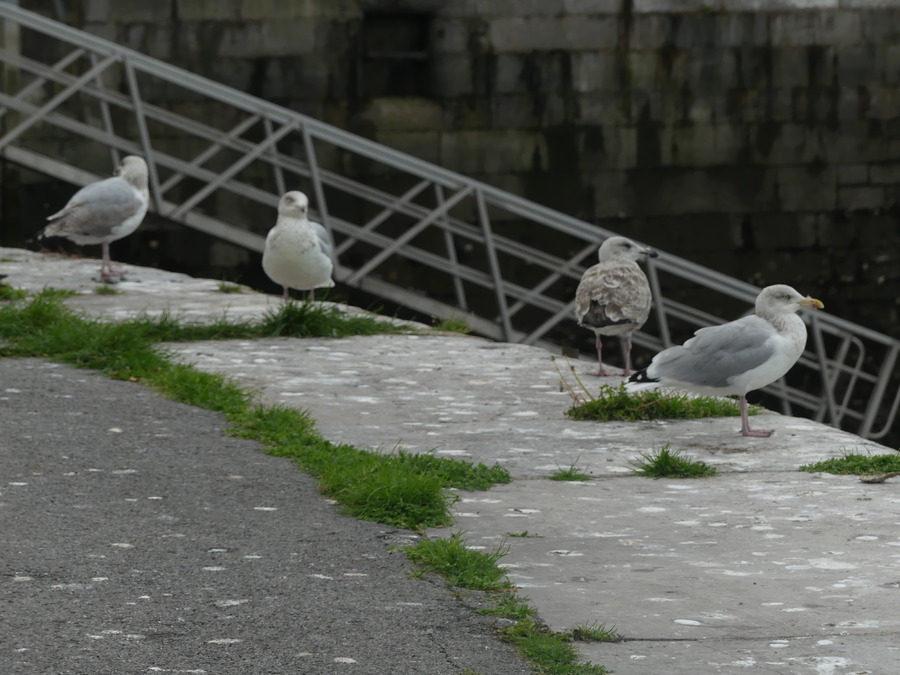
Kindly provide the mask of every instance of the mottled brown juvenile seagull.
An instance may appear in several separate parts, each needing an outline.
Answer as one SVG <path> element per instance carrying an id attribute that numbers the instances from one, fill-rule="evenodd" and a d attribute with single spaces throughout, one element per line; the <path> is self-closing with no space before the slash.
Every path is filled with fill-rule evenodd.
<path id="1" fill-rule="evenodd" d="M 634 331 L 640 328 L 648 318 L 652 300 L 650 288 L 645 275 L 636 261 L 645 257 L 658 258 L 658 253 L 652 249 L 641 247 L 626 237 L 616 236 L 605 240 L 598 250 L 599 262 L 584 272 L 576 292 L 575 303 L 575 315 L 579 325 L 595 332 L 598 363 L 598 376 L 614 375 L 605 370 L 602 361 L 602 336 L 621 336 L 625 349 L 625 377 L 631 373 L 631 337 Z"/>

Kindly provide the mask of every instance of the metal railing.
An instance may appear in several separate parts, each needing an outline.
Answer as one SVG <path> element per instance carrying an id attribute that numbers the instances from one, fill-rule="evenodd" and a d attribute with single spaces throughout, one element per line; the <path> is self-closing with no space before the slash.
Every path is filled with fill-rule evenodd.
<path id="1" fill-rule="evenodd" d="M 572 328 L 574 289 L 584 268 L 593 263 L 598 243 L 614 233 L 487 185 L 6 3 L 0 2 L 5 43 L 0 53 L 5 88 L 0 95 L 0 157 L 79 185 L 98 179 L 124 153 L 140 154 L 149 161 L 151 204 L 157 214 L 248 249 L 260 252 L 280 194 L 290 188 L 309 192 L 318 219 L 334 234 L 339 261 L 335 278 L 348 285 L 438 318 L 462 317 L 475 332 L 494 339 L 538 345 L 559 351 L 560 333 Z M 808 350 L 786 379 L 767 388 L 788 413 L 803 414 L 869 438 L 881 438 L 891 430 L 900 404 L 896 371 L 900 341 L 822 312 L 812 317 Z M 686 282 L 751 305 L 760 289 L 664 252 L 647 270 L 655 299 L 653 318 L 635 338 L 636 344 L 656 351 L 720 319 L 667 297 L 662 290 Z M 53 54 L 52 60 L 21 51 L 19 44 L 41 44 L 41 54 Z M 16 34 L 31 38 L 17 43 Z"/>

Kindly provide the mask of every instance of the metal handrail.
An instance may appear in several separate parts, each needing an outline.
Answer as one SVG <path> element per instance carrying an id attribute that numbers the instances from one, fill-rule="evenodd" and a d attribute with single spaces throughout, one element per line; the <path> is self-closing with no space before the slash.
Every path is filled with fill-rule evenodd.
<path id="1" fill-rule="evenodd" d="M 91 143 L 108 147 L 115 162 L 121 153 L 141 154 L 149 161 L 152 208 L 160 215 L 254 251 L 261 251 L 267 226 L 257 224 L 270 217 L 285 186 L 300 186 L 309 192 L 318 217 L 335 235 L 338 280 L 403 305 L 443 318 L 465 314 L 472 329 L 488 337 L 559 349 L 560 332 L 572 323 L 573 290 L 598 243 L 613 232 L 392 149 L 12 5 L 0 1 L 0 20 L 38 34 L 58 60 L 46 63 L 34 54 L 23 55 L 9 45 L 0 51 L 0 66 L 15 73 L 21 88 L 0 93 L 0 154 L 6 159 L 80 185 L 99 178 L 78 148 Z M 788 378 L 766 389 L 789 411 L 799 407 L 812 418 L 852 429 L 864 437 L 881 438 L 891 430 L 900 407 L 900 390 L 895 395 L 900 340 L 821 312 L 811 319 L 808 349 Z M 657 350 L 698 328 L 724 320 L 665 296 L 666 279 L 682 279 L 751 305 L 760 289 L 666 252 L 647 267 L 655 302 L 651 325 L 634 336 L 636 345 Z M 141 89 L 149 84 L 185 91 L 216 107 L 229 122 L 226 128 L 153 100 Z M 423 269 L 404 284 L 381 272 L 410 266 Z M 221 206 L 218 201 L 237 196 L 254 218 Z M 192 140 L 190 154 L 156 128 L 172 129 L 174 137 Z M 54 134 L 59 138 L 60 156 L 48 157 L 45 139 Z M 430 294 L 416 287 L 422 278 L 445 288 Z M 520 235 L 526 223 L 537 244 Z"/>

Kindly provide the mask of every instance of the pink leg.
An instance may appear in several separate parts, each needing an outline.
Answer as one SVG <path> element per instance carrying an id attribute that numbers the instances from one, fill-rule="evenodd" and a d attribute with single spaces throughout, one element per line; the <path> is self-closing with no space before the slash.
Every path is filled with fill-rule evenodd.
<path id="1" fill-rule="evenodd" d="M 602 377 L 612 375 L 604 369 L 602 361 L 602 341 L 600 335 L 596 333 L 596 339 L 595 344 L 597 353 L 598 361 L 598 371 L 595 376 Z"/>
<path id="2" fill-rule="evenodd" d="M 632 344 L 631 338 L 631 334 L 628 334 L 624 339 L 625 361 L 625 368 L 623 374 L 626 377 L 630 376 L 632 371 L 631 356 L 630 357 Z"/>
<path id="3" fill-rule="evenodd" d="M 740 408 L 742 423 L 741 435 L 747 437 L 767 437 L 771 436 L 774 430 L 764 430 L 760 429 L 756 430 L 750 428 L 747 407 L 747 402 L 745 396 L 740 396 Z"/>
<path id="4" fill-rule="evenodd" d="M 109 243 L 102 243 L 102 258 L 100 274 L 100 280 L 106 283 L 112 282 L 115 277 L 124 277 L 124 270 L 113 270 L 110 256 Z"/>

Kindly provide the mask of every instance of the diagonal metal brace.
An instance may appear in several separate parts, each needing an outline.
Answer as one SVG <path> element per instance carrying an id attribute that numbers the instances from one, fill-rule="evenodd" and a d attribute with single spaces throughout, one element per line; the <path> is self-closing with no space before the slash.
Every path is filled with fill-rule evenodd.
<path id="1" fill-rule="evenodd" d="M 119 59 L 116 55 L 111 55 L 91 68 L 68 87 L 60 92 L 44 105 L 39 108 L 31 117 L 25 120 L 0 139 L 0 150 L 24 134 L 29 129 L 43 120 L 46 115 L 79 91 L 85 85 Z"/>

